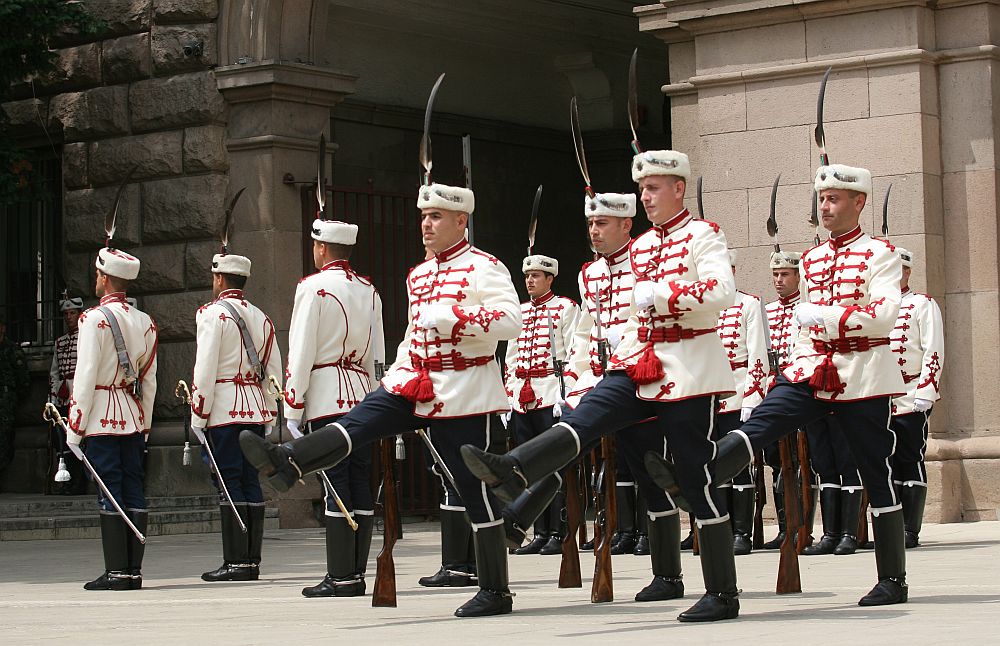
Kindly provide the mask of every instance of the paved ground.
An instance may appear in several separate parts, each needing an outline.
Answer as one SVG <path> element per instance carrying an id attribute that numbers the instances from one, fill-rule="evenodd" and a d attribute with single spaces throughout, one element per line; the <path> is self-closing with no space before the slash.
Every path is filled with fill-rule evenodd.
<path id="1" fill-rule="evenodd" d="M 583 556 L 584 589 L 561 590 L 556 587 L 559 557 L 523 556 L 510 558 L 511 577 L 516 594 L 514 615 L 474 620 L 453 619 L 451 611 L 472 595 L 470 589 L 420 589 L 415 579 L 438 569 L 437 528 L 428 525 L 406 526 L 407 536 L 395 546 L 399 608 L 370 608 L 370 598 L 304 600 L 299 588 L 317 582 L 324 572 L 322 530 L 276 530 L 266 533 L 263 579 L 256 583 L 205 584 L 197 576 L 220 563 L 219 538 L 209 534 L 151 537 L 145 565 L 145 589 L 135 592 L 85 592 L 80 585 L 100 572 L 100 544 L 95 540 L 0 542 L 0 641 L 12 645 L 70 640 L 74 643 L 139 643 L 264 644 L 330 644 L 334 638 L 356 642 L 533 644 L 568 638 L 575 644 L 666 641 L 728 644 L 814 642 L 901 644 L 939 643 L 942 638 L 996 644 L 1000 637 L 1000 522 L 925 526 L 922 548 L 908 552 L 911 595 L 907 605 L 870 609 L 858 608 L 856 601 L 874 582 L 874 557 L 870 551 L 849 557 L 802 557 L 802 594 L 778 597 L 773 594 L 777 554 L 769 551 L 738 558 L 742 612 L 739 620 L 708 625 L 679 624 L 674 617 L 697 598 L 702 581 L 696 558 L 685 552 L 687 599 L 639 605 L 631 598 L 648 580 L 648 557 L 614 556 L 616 602 L 590 605 L 588 573 L 592 572 L 593 556 Z M 372 571 L 380 540 L 376 538 L 372 553 Z"/>

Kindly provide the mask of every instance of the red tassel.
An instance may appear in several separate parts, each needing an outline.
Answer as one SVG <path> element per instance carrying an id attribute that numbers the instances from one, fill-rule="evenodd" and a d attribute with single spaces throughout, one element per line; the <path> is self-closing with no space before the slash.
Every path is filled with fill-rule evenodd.
<path id="1" fill-rule="evenodd" d="M 520 390 L 518 402 L 522 405 L 526 405 L 536 401 L 536 396 L 531 383 L 530 378 L 526 378 Z"/>
<path id="2" fill-rule="evenodd" d="M 431 401 L 436 397 L 433 388 L 433 383 L 426 371 L 421 371 L 418 375 L 414 377 L 404 385 L 400 392 L 401 396 L 410 401 L 416 403 L 427 403 Z"/>
<path id="3" fill-rule="evenodd" d="M 814 390 L 835 393 L 844 393 L 846 386 L 841 380 L 838 372 L 831 356 L 827 355 L 822 362 L 818 365 L 810 379 L 809 384 Z"/>
<path id="4" fill-rule="evenodd" d="M 657 382 L 663 379 L 665 375 L 662 364 L 656 355 L 653 344 L 649 344 L 638 362 L 625 370 L 627 374 L 637 385 L 645 385 Z"/>

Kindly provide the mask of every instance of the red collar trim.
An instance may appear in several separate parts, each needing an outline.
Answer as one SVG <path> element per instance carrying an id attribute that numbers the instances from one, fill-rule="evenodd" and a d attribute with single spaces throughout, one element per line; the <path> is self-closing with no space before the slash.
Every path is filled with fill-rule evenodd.
<path id="1" fill-rule="evenodd" d="M 123 292 L 116 292 L 111 294 L 106 295 L 100 299 L 100 305 L 105 305 L 113 302 L 126 303 L 126 294 Z"/>
<path id="2" fill-rule="evenodd" d="M 332 261 L 326 264 L 321 267 L 321 271 L 324 271 L 332 269 L 337 268 L 341 269 L 349 273 L 351 270 L 348 260 L 341 259 Z"/>
<path id="3" fill-rule="evenodd" d="M 449 261 L 457 257 L 472 247 L 468 241 L 464 238 L 451 247 L 442 252 L 434 255 L 439 263 Z"/>
<path id="4" fill-rule="evenodd" d="M 216 300 L 220 300 L 228 298 L 239 300 L 244 300 L 243 290 L 239 289 L 228 289 L 222 291 L 219 295 Z"/>
<path id="5" fill-rule="evenodd" d="M 901 295 L 904 296 L 905 296 L 911 293 L 911 289 L 907 286 L 905 289 L 901 290 Z"/>
<path id="6" fill-rule="evenodd" d="M 864 234 L 859 224 L 853 229 L 842 235 L 830 238 L 830 242 L 834 249 L 845 247 L 858 240 Z"/>
<path id="7" fill-rule="evenodd" d="M 555 297 L 554 293 L 550 289 L 547 293 L 536 299 L 531 299 L 532 306 L 538 306 L 546 303 L 551 300 Z"/>
<path id="8" fill-rule="evenodd" d="M 685 225 L 690 221 L 691 217 L 690 211 L 686 208 L 661 225 L 655 226 L 663 233 L 669 235 Z"/>
<path id="9" fill-rule="evenodd" d="M 605 256 L 605 257 L 609 263 L 614 264 L 623 260 L 628 256 L 631 240 L 627 241 L 621 248 L 614 252 Z"/>
<path id="10" fill-rule="evenodd" d="M 783 305 L 789 305 L 795 303 L 799 301 L 801 295 L 799 290 L 796 290 L 795 292 L 786 297 L 779 297 L 779 302 Z"/>

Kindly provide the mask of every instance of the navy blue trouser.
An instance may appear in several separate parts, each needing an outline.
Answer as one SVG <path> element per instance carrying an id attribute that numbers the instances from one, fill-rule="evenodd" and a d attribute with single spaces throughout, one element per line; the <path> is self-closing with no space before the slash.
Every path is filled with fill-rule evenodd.
<path id="1" fill-rule="evenodd" d="M 230 424 L 206 429 L 206 435 L 210 444 L 220 473 L 214 476 L 222 478 L 234 504 L 245 503 L 263 503 L 264 499 L 257 471 L 245 458 L 240 448 L 238 440 L 240 433 L 244 430 L 249 430 L 260 437 L 264 437 L 264 424 Z M 203 459 L 207 461 L 207 454 L 202 446 Z M 220 503 L 223 502 L 220 488 Z"/>
<path id="2" fill-rule="evenodd" d="M 791 383 L 783 376 L 779 376 L 775 385 L 738 432 L 745 434 L 755 450 L 771 445 L 781 438 L 831 413 L 838 420 L 848 446 L 858 466 L 863 484 L 868 491 L 872 509 L 887 511 L 900 504 L 893 485 L 892 457 L 896 447 L 896 437 L 890 426 L 890 396 L 862 400 L 841 402 L 816 399 L 808 382 Z"/>
<path id="3" fill-rule="evenodd" d="M 143 457 L 145 449 L 145 440 L 140 432 L 127 435 L 102 435 L 85 437 L 84 450 L 86 456 L 114 498 L 124 510 L 146 511 L 146 499 L 144 493 L 144 478 Z M 98 502 L 103 512 L 115 513 L 114 507 L 98 486 Z"/>
<path id="4" fill-rule="evenodd" d="M 623 471 L 634 481 L 640 491 L 645 496 L 647 512 L 654 517 L 666 516 L 676 512 L 677 508 L 666 492 L 656 485 L 650 477 L 644 465 L 645 454 L 651 451 L 667 458 L 667 437 L 656 420 L 648 420 L 617 431 L 617 447 L 619 458 L 618 462 L 617 477 L 621 479 Z"/>
<path id="5" fill-rule="evenodd" d="M 852 488 L 860 488 L 862 484 L 856 463 L 850 449 L 849 444 L 841 427 L 842 422 L 833 415 L 827 415 L 806 425 L 805 429 L 809 447 L 809 456 L 812 470 L 819 476 L 821 486 L 828 485 Z"/>
<path id="6" fill-rule="evenodd" d="M 418 417 L 414 413 L 414 404 L 401 396 L 389 393 L 381 385 L 348 413 L 334 423 L 344 429 L 350 438 L 352 455 L 369 450 L 372 443 L 381 438 L 420 428 L 427 428 L 427 435 L 456 481 L 458 493 L 474 526 L 500 525 L 503 521 L 500 512 L 502 506 L 484 484 L 469 471 L 460 455 L 461 445 L 470 444 L 483 450 L 490 450 L 493 440 L 504 435 L 494 414 L 482 414 L 456 418 L 440 419 Z"/>
<path id="7" fill-rule="evenodd" d="M 352 513 L 374 514 L 374 499 L 371 486 L 372 448 L 369 446 L 354 452 L 341 462 L 326 471 L 328 477 L 348 511 Z M 343 516 L 331 495 L 325 492 L 326 515 L 339 517 Z M 311 429 L 318 429 L 328 424 L 338 421 L 342 416 L 337 415 L 315 419 L 309 423 Z"/>
<path id="8" fill-rule="evenodd" d="M 894 477 L 897 482 L 911 486 L 916 483 L 927 485 L 927 477 L 924 462 L 924 457 L 926 450 L 929 418 L 931 411 L 921 413 L 911 413 L 892 417 L 891 426 L 896 433 L 898 442 L 893 461 Z"/>
<path id="9" fill-rule="evenodd" d="M 522 413 L 512 412 L 510 423 L 514 439 L 517 444 L 521 444 L 548 430 L 557 419 L 553 415 L 553 407 L 539 408 Z"/>
<path id="10" fill-rule="evenodd" d="M 646 401 L 636 396 L 636 385 L 623 371 L 614 371 L 607 374 L 581 401 L 572 413 L 564 416 L 558 424 L 565 424 L 577 434 L 581 447 L 585 447 L 607 434 L 616 433 L 651 418 L 649 425 L 642 425 L 638 440 L 650 442 L 650 449 L 662 454 L 664 450 L 662 443 L 665 438 L 677 468 L 680 487 L 698 519 L 707 520 L 722 518 L 727 514 L 725 498 L 712 484 L 711 461 L 715 455 L 715 444 L 712 440 L 718 396 L 709 395 L 673 402 Z M 662 496 L 658 503 L 648 500 L 650 510 L 663 505 Z"/>
<path id="11" fill-rule="evenodd" d="M 729 432 L 740 428 L 742 423 L 740 419 L 741 411 L 736 411 L 717 414 L 715 427 L 716 433 L 712 440 L 717 440 Z M 731 484 L 739 488 L 753 488 L 755 482 L 749 465 L 735 476 Z M 719 485 L 725 487 L 730 486 L 730 482 Z"/>

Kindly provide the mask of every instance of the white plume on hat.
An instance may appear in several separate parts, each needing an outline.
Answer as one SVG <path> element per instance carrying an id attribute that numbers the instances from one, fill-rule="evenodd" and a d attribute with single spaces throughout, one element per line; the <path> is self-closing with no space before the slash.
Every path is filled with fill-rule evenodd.
<path id="1" fill-rule="evenodd" d="M 140 263 L 139 259 L 131 255 L 120 250 L 105 247 L 100 250 L 95 263 L 95 267 L 107 275 L 126 280 L 133 280 L 137 277 L 140 267 Z"/>
<path id="2" fill-rule="evenodd" d="M 605 217 L 634 218 L 636 214 L 636 194 L 598 193 L 593 198 L 585 194 L 585 217 Z"/>
<path id="3" fill-rule="evenodd" d="M 731 267 L 737 265 L 737 253 L 735 249 L 729 249 L 728 252 Z"/>
<path id="4" fill-rule="evenodd" d="M 524 258 L 522 265 L 522 273 L 526 274 L 531 271 L 540 271 L 548 273 L 554 276 L 558 276 L 558 260 L 547 256 L 535 254 Z"/>
<path id="5" fill-rule="evenodd" d="M 856 168 L 838 164 L 832 164 L 827 166 L 822 166 L 817 169 L 814 186 L 817 192 L 827 189 L 839 189 L 853 191 L 870 195 L 872 190 L 872 176 L 869 170 L 862 168 Z"/>
<path id="6" fill-rule="evenodd" d="M 686 154 L 671 150 L 654 150 L 640 153 L 634 156 L 632 164 L 632 180 L 638 182 L 643 178 L 656 175 L 666 175 L 680 177 L 687 181 L 691 174 L 690 160 Z"/>
<path id="7" fill-rule="evenodd" d="M 471 189 L 433 183 L 419 188 L 417 205 L 417 209 L 440 209 L 465 213 L 470 215 L 474 212 L 475 202 L 474 194 Z"/>
<path id="8" fill-rule="evenodd" d="M 896 250 L 900 257 L 902 261 L 902 266 L 912 268 L 914 259 L 914 253 L 902 247 L 896 246 Z"/>
<path id="9" fill-rule="evenodd" d="M 217 254 L 213 256 L 212 265 L 212 273 L 227 274 L 249 277 L 251 273 L 251 263 L 250 259 L 244 256 L 233 254 Z"/>
<path id="10" fill-rule="evenodd" d="M 356 245 L 358 229 L 358 225 L 332 220 L 325 220 L 317 219 L 313 221 L 311 235 L 313 239 L 322 242 L 334 244 L 351 245 Z"/>
<path id="11" fill-rule="evenodd" d="M 769 265 L 771 270 L 782 269 L 799 269 L 799 265 L 802 253 L 797 252 L 780 251 L 771 253 Z"/>

